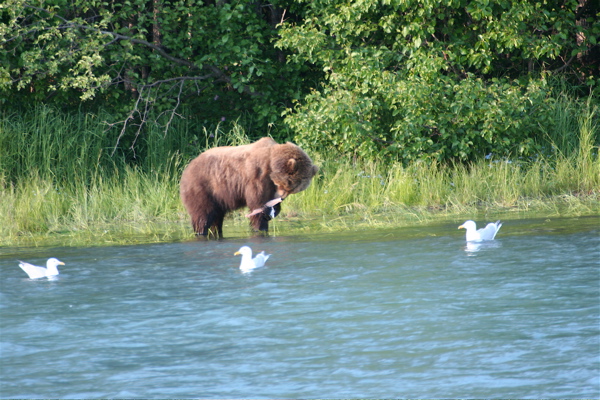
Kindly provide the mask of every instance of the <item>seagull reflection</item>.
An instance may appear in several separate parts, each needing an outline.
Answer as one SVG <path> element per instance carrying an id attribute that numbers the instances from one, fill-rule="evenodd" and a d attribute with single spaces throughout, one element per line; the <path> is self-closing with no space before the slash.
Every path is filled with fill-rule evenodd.
<path id="1" fill-rule="evenodd" d="M 464 251 L 470 256 L 474 255 L 481 250 L 497 248 L 500 248 L 502 245 L 500 241 L 494 240 L 496 241 L 474 242 L 466 242 L 466 245 L 464 247 Z"/>
<path id="2" fill-rule="evenodd" d="M 464 249 L 467 253 L 475 253 L 479 251 L 481 247 L 481 243 L 475 242 L 467 242 Z M 472 255 L 474 254 L 470 254 L 468 255 Z"/>

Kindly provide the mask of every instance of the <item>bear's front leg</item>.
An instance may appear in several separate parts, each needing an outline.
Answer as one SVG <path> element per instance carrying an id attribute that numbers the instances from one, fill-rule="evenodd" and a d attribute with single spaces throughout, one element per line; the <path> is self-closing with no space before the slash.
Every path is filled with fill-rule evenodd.
<path id="1" fill-rule="evenodd" d="M 261 213 L 251 216 L 251 222 L 254 230 L 268 232 L 268 228 L 269 222 L 272 218 L 274 218 L 279 214 L 281 210 L 281 204 L 277 204 L 273 206 L 264 206 Z"/>
<path id="2" fill-rule="evenodd" d="M 267 232 L 268 230 L 268 223 L 269 219 L 267 219 L 265 215 L 266 214 L 260 213 L 250 217 L 250 222 L 252 227 L 254 231 L 262 231 Z"/>

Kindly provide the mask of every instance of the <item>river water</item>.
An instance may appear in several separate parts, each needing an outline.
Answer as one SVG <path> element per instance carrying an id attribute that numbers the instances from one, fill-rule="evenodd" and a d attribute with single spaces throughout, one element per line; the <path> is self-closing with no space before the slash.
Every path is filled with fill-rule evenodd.
<path id="1" fill-rule="evenodd" d="M 0 248 L 0 396 L 4 398 L 175 397 L 217 398 L 438 397 L 596 398 L 600 396 L 600 217 L 565 219 L 507 220 L 494 242 L 467 248 L 459 220 L 409 228 L 311 236 L 232 239 L 132 246 L 83 248 Z M 30 280 L 17 266 L 16 258 L 42 264 L 51 255 L 65 262 L 58 280 Z M 238 271 L 239 259 L 232 254 L 243 244 L 273 254 L 265 267 L 246 275 Z"/>

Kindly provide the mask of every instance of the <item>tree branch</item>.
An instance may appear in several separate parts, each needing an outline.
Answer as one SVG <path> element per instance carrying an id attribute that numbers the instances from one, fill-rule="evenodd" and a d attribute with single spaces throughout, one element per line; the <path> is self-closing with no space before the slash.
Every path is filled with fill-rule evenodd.
<path id="1" fill-rule="evenodd" d="M 562 71 L 567 68 L 568 68 L 571 63 L 575 58 L 575 56 L 571 56 L 570 59 L 565 62 L 564 65 L 552 71 L 553 73 L 557 73 Z"/>
<path id="2" fill-rule="evenodd" d="M 162 80 L 155 81 L 151 83 L 142 85 L 145 87 L 152 87 L 166 83 L 177 81 L 179 81 L 182 83 L 185 81 L 196 81 L 210 79 L 208 78 L 214 77 L 214 74 L 210 74 L 201 76 L 183 76 L 179 77 L 169 78 Z"/>

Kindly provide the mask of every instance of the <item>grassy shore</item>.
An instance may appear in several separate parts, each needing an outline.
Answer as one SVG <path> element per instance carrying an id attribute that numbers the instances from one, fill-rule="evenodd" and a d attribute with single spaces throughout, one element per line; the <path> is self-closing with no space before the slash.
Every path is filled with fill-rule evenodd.
<path id="1" fill-rule="evenodd" d="M 597 146 L 598 126 L 594 123 L 596 110 L 589 110 L 580 116 L 568 151 L 558 144 L 551 155 L 532 160 L 484 159 L 472 164 L 450 166 L 424 162 L 418 162 L 407 166 L 372 162 L 356 163 L 329 159 L 311 151 L 314 162 L 321 166 L 321 171 L 306 191 L 285 199 L 282 214 L 272 222 L 272 233 L 278 235 L 308 234 L 331 231 L 402 226 L 449 218 L 468 218 L 491 219 L 508 215 L 567 216 L 596 215 L 600 214 L 600 159 Z M 4 118 L 0 124 L 0 147 L 3 151 L 0 170 L 0 246 L 102 245 L 187 240 L 194 237 L 187 215 L 179 200 L 178 185 L 181 171 L 192 156 L 160 149 L 153 150 L 156 159 L 134 166 L 107 154 L 111 144 L 98 141 L 97 121 L 45 116 L 60 119 L 41 121 L 38 114 L 36 119 Z M 250 234 L 244 209 L 231 214 L 224 229 L 227 237 L 243 237 Z M 240 132 L 222 132 L 217 129 L 211 135 L 215 145 L 219 136 L 241 138 Z M 48 141 L 49 137 L 57 137 L 58 128 L 64 142 Z M 74 138 L 70 133 L 76 129 L 81 134 Z M 175 148 L 189 143 L 171 143 Z M 155 132 L 156 139 L 163 133 Z"/>

